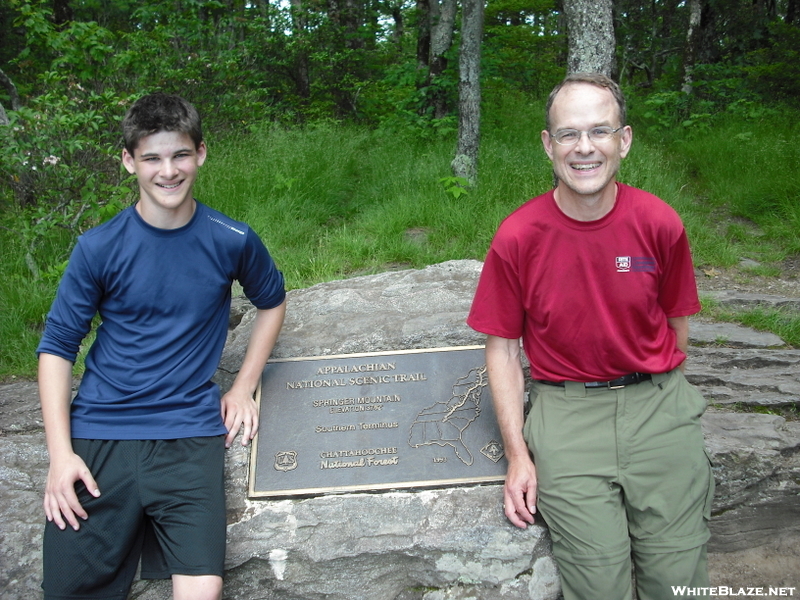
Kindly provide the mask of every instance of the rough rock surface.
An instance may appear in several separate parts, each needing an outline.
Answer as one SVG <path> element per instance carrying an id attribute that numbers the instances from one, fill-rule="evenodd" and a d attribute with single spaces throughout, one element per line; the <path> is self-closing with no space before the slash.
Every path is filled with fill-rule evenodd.
<path id="1" fill-rule="evenodd" d="M 698 386 L 710 404 L 741 404 L 755 406 L 787 406 L 800 404 L 800 353 L 796 350 L 780 349 L 726 348 L 712 347 L 691 350 L 686 372 L 688 380 Z"/>
<path id="2" fill-rule="evenodd" d="M 710 291 L 706 294 L 722 306 L 734 309 L 762 307 L 767 308 L 788 308 L 796 311 L 800 311 L 800 298 L 789 298 L 779 295 L 748 292 L 743 292 L 731 290 L 718 290 L 714 291 Z"/>
<path id="3" fill-rule="evenodd" d="M 557 599 L 561 593 L 546 528 L 538 525 L 521 532 L 508 523 L 501 512 L 501 486 L 492 485 L 434 490 L 316 497 L 302 500 L 256 501 L 245 498 L 249 451 L 235 444 L 226 458 L 229 522 L 225 597 L 238 600 L 452 600 Z M 713 408 L 704 417 L 704 430 L 717 481 L 710 558 L 713 585 L 797 585 L 800 540 L 800 423 L 769 414 L 735 413 Z M 416 271 L 400 271 L 323 284 L 290 293 L 287 320 L 274 356 L 283 357 L 480 344 L 483 339 L 463 324 L 481 265 L 475 261 L 454 261 Z M 0 387 L 0 590 L 3 599 L 14 600 L 40 599 L 41 494 L 48 467 L 35 384 L 22 382 Z M 800 383 L 800 351 L 787 349 L 779 342 L 749 347 L 692 347 L 688 374 L 713 403 L 789 404 L 798 402 Z M 217 377 L 223 386 L 230 381 L 241 360 L 253 315 L 242 302 L 232 313 L 233 330 Z M 170 597 L 166 582 L 137 582 L 132 596 L 144 600 L 159 600 Z M 764 567 L 751 571 L 735 565 L 757 563 L 771 557 Z"/>
<path id="4" fill-rule="evenodd" d="M 740 550 L 765 543 L 788 531 L 800 532 L 800 421 L 787 422 L 782 417 L 764 414 L 748 414 L 709 412 L 703 422 L 706 444 L 713 461 L 716 482 L 712 526 L 713 537 L 709 545 L 710 552 Z"/>
<path id="5" fill-rule="evenodd" d="M 307 289 L 289 291 L 286 320 L 272 357 L 314 356 L 421 348 L 445 347 L 482 344 L 484 337 L 470 329 L 464 322 L 470 306 L 481 267 L 481 262 L 465 260 L 444 263 L 421 270 L 397 271 L 319 284 Z M 230 337 L 220 364 L 220 375 L 237 372 L 246 346 L 254 313 L 245 313 L 239 326 Z"/>
<path id="6" fill-rule="evenodd" d="M 728 323 L 715 323 L 693 322 L 690 332 L 692 343 L 702 345 L 721 345 L 727 347 L 760 348 L 772 348 L 784 346 L 784 341 L 773 333 L 757 331 L 737 325 Z"/>

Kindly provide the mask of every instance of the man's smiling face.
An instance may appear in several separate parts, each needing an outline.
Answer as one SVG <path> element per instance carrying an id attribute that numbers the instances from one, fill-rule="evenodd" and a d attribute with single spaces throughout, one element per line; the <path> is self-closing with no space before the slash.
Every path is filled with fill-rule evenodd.
<path id="1" fill-rule="evenodd" d="M 608 126 L 615 129 L 621 126 L 618 106 L 612 93 L 607 89 L 586 83 L 577 82 L 566 84 L 557 94 L 550 110 L 550 131 L 542 131 L 542 139 L 545 150 L 552 163 L 563 192 L 580 197 L 595 197 L 606 191 L 609 185 L 614 183 L 621 161 L 628 153 L 632 140 L 631 127 L 623 127 L 606 142 L 593 142 L 584 132 L 575 145 L 562 145 L 555 142 L 552 135 L 563 129 L 572 129 L 585 132 L 595 127 Z"/>

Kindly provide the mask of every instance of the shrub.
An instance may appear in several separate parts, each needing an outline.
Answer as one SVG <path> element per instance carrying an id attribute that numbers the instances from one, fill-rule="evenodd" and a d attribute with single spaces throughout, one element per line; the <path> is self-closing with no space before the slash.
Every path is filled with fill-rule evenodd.
<path id="1" fill-rule="evenodd" d="M 66 77 L 50 72 L 43 75 L 44 85 L 56 90 L 31 99 L 30 105 L 9 113 L 10 125 L 0 129 L 0 177 L 14 206 L 8 212 L 9 228 L 21 237 L 26 254 L 26 263 L 34 278 L 40 278 L 42 271 L 65 260 L 63 255 L 47 256 L 42 253 L 43 242 L 50 237 L 66 235 L 68 239 L 64 249 L 68 252 L 79 233 L 115 215 L 130 196 L 129 177 L 120 169 L 118 121 L 132 98 L 118 96 L 112 92 L 96 93 L 68 81 Z"/>

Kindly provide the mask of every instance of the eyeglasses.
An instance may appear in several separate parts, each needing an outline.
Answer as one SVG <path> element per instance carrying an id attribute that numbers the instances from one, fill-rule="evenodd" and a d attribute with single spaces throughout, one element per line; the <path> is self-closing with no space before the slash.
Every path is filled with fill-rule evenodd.
<path id="1" fill-rule="evenodd" d="M 591 141 L 599 143 L 605 142 L 611 139 L 615 133 L 624 127 L 613 128 L 609 126 L 599 126 L 586 131 L 581 131 L 574 129 L 564 129 L 550 135 L 559 145 L 573 145 L 578 143 L 581 138 L 583 133 L 586 133 Z"/>

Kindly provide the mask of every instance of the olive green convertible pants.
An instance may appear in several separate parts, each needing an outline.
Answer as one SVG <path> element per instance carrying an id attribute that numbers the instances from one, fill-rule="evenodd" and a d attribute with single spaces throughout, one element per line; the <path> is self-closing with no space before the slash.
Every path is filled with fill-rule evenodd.
<path id="1" fill-rule="evenodd" d="M 705 549 L 714 483 L 702 436 L 700 418 L 706 407 L 705 401 L 678 369 L 647 381 L 617 389 L 592 389 L 571 381 L 560 387 L 534 382 L 531 389 L 531 407 L 524 429 L 525 439 L 533 453 L 538 477 L 538 510 L 550 528 L 554 555 L 561 571 L 564 600 L 629 600 L 631 596 L 631 555 L 634 563 L 639 600 L 673 600 L 672 586 L 708 587 L 708 579 Z"/>

